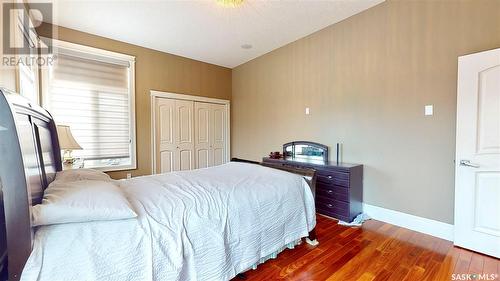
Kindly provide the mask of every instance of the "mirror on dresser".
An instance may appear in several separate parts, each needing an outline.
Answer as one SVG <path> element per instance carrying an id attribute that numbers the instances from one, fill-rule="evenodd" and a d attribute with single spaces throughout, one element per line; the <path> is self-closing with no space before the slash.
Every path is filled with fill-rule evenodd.
<path id="1" fill-rule="evenodd" d="M 324 145 L 318 143 L 306 141 L 293 141 L 295 142 L 290 142 L 283 145 L 283 154 L 285 158 L 298 159 L 313 161 L 323 161 L 323 162 L 328 160 L 328 147 Z"/>

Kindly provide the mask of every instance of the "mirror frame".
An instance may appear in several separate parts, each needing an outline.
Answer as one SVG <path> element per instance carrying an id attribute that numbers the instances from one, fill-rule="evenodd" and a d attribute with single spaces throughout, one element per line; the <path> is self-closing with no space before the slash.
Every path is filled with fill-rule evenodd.
<path id="1" fill-rule="evenodd" d="M 295 146 L 298 145 L 305 145 L 320 149 L 324 152 L 323 157 L 323 161 L 327 162 L 329 158 L 328 157 L 328 147 L 325 145 L 319 143 L 308 141 L 295 141 L 283 144 L 283 156 L 286 160 L 287 154 L 286 149 L 291 146 L 292 148 L 292 158 L 295 158 Z"/>

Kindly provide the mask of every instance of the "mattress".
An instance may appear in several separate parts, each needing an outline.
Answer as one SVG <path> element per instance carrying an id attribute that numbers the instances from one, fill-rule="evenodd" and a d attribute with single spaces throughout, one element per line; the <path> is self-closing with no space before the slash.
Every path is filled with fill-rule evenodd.
<path id="1" fill-rule="evenodd" d="M 138 215 L 137 218 L 124 220 L 62 224 L 41 227 L 36 231 L 32 253 L 21 276 L 21 280 L 107 280 L 228 280 L 251 267 L 261 259 L 306 236 L 316 225 L 314 199 L 309 187 L 301 176 L 278 170 L 246 163 L 228 163 L 216 167 L 133 178 L 119 181 L 120 186 Z"/>

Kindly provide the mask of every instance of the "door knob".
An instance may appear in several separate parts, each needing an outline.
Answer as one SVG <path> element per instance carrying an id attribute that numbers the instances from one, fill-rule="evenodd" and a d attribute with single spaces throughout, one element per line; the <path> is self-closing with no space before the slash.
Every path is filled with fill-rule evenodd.
<path id="1" fill-rule="evenodd" d="M 481 166 L 478 164 L 473 163 L 469 160 L 460 160 L 460 165 L 463 166 L 475 168 L 479 168 Z"/>

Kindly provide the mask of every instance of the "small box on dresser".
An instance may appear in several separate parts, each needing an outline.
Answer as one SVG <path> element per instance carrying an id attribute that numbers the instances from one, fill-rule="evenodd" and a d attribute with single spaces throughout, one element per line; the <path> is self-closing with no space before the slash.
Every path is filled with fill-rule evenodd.
<path id="1" fill-rule="evenodd" d="M 350 222 L 359 214 L 363 212 L 362 206 L 363 198 L 363 166 L 358 164 L 352 164 L 331 162 L 315 161 L 309 161 L 295 158 L 289 159 L 272 159 L 266 156 L 263 160 L 266 165 L 271 166 L 273 165 L 280 166 L 284 165 L 303 168 L 311 168 L 316 170 L 316 180 L 315 201 L 317 213 L 332 217 L 343 221 Z"/>

